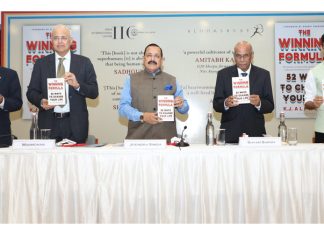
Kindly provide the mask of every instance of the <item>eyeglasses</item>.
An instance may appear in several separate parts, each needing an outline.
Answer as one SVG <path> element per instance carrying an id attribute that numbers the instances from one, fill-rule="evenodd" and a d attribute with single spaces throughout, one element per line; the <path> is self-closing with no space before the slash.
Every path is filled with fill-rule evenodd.
<path id="1" fill-rule="evenodd" d="M 61 41 L 66 42 L 69 38 L 70 37 L 62 36 L 54 36 L 53 39 L 55 41 Z"/>
<path id="2" fill-rule="evenodd" d="M 240 54 L 234 54 L 235 58 L 241 60 L 241 59 L 245 60 L 249 58 L 250 58 L 251 54 L 242 54 L 244 55 Z"/>

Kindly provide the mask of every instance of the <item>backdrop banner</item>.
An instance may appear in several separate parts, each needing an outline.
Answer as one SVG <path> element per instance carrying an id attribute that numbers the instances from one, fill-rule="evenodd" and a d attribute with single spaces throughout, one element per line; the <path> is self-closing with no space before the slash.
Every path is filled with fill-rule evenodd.
<path id="1" fill-rule="evenodd" d="M 308 71 L 322 61 L 320 46 L 321 47 L 320 38 L 324 31 L 324 22 L 303 22 L 301 23 L 277 23 L 275 26 L 275 59 L 276 81 L 276 117 L 279 119 L 280 111 L 284 111 L 287 118 L 303 118 L 314 117 L 316 113 L 314 110 L 304 110 L 304 87 Z"/>

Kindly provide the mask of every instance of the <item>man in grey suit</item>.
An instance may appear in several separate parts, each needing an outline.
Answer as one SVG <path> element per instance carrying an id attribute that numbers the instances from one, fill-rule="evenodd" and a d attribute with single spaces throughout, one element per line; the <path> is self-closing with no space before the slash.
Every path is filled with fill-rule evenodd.
<path id="1" fill-rule="evenodd" d="M 17 72 L 13 70 L 8 68 L 0 67 L 0 147 L 7 147 L 12 144 L 11 127 L 10 116 L 10 112 L 16 111 L 20 109 L 22 105 L 21 92 L 21 88 Z"/>
<path id="2" fill-rule="evenodd" d="M 51 39 L 53 46 L 54 53 L 36 61 L 33 70 L 30 83 L 27 92 L 27 97 L 30 102 L 39 108 L 39 129 L 46 128 L 51 129 L 51 138 L 55 138 L 57 142 L 66 137 L 78 143 L 84 143 L 88 135 L 88 112 L 86 104 L 86 98 L 95 99 L 98 95 L 98 87 L 95 70 L 89 58 L 71 53 L 70 47 L 73 41 L 70 30 L 66 25 L 56 25 L 53 29 Z M 47 82 L 47 78 L 54 78 L 63 76 L 66 83 L 67 103 L 63 106 L 53 106 L 48 104 Z"/>
<path id="3" fill-rule="evenodd" d="M 274 105 L 270 75 L 269 71 L 253 65 L 252 62 L 254 54 L 251 44 L 245 41 L 241 41 L 236 44 L 234 48 L 234 58 L 236 65 L 231 66 L 223 69 L 218 72 L 213 102 L 213 107 L 216 112 L 222 113 L 221 124 L 221 128 L 226 129 L 226 142 L 231 143 L 236 143 L 239 141 L 239 137 L 244 133 L 248 135 L 257 137 L 266 134 L 265 125 L 264 114 L 273 112 Z M 238 104 L 236 97 L 233 96 L 232 85 L 232 77 L 244 77 L 249 76 L 249 86 L 250 92 L 249 103 L 242 104 Z"/>

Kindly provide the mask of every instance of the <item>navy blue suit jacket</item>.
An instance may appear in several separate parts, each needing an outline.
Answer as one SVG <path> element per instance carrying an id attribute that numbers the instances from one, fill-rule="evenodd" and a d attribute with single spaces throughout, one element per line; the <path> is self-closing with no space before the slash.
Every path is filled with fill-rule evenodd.
<path id="1" fill-rule="evenodd" d="M 75 90 L 73 87 L 69 86 L 70 115 L 70 122 L 72 133 L 72 137 L 71 139 L 79 143 L 85 142 L 88 135 L 88 130 L 89 126 L 88 119 L 88 112 L 86 102 L 86 98 L 95 99 L 98 95 L 98 87 L 95 70 L 89 58 L 79 55 L 71 54 L 70 72 L 75 74 L 77 80 L 80 85 L 79 91 Z M 37 60 L 34 66 L 29 86 L 27 92 L 27 97 L 30 102 L 39 108 L 38 123 L 40 129 L 45 128 L 52 129 L 54 120 L 53 109 L 45 111 L 40 105 L 43 98 L 48 99 L 47 90 L 47 78 L 56 78 L 55 55 L 54 53 L 41 59 Z"/>
<path id="2" fill-rule="evenodd" d="M 270 73 L 266 70 L 253 65 L 252 64 L 249 76 L 250 94 L 254 94 L 259 95 L 261 102 L 261 108 L 259 110 L 250 104 L 242 104 L 225 110 L 224 106 L 224 102 L 227 97 L 232 95 L 232 77 L 238 77 L 238 73 L 236 65 L 222 69 L 218 72 L 213 102 L 213 107 L 216 112 L 222 113 L 221 124 L 221 128 L 226 129 L 225 134 L 226 132 L 225 139 L 227 143 L 237 143 L 243 132 L 251 136 L 262 136 L 266 133 L 264 116 L 263 114 L 272 112 L 274 108 L 274 104 L 271 84 Z"/>
<path id="3" fill-rule="evenodd" d="M 11 125 L 9 113 L 20 109 L 22 105 L 21 88 L 17 72 L 8 68 L 0 67 L 0 93 L 5 99 L 4 106 L 2 110 L 0 107 L 0 144 L 7 145 L 11 145 Z"/>

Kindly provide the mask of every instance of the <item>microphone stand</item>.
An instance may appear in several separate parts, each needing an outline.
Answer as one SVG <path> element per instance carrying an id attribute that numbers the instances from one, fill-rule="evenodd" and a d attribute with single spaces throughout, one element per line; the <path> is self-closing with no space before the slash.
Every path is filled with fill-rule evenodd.
<path id="1" fill-rule="evenodd" d="M 181 147 L 188 147 L 189 145 L 189 143 L 186 143 L 184 140 L 183 135 L 184 131 L 187 129 L 187 126 L 184 126 L 184 128 L 182 132 L 180 140 L 176 145 L 176 146 L 180 148 Z"/>

